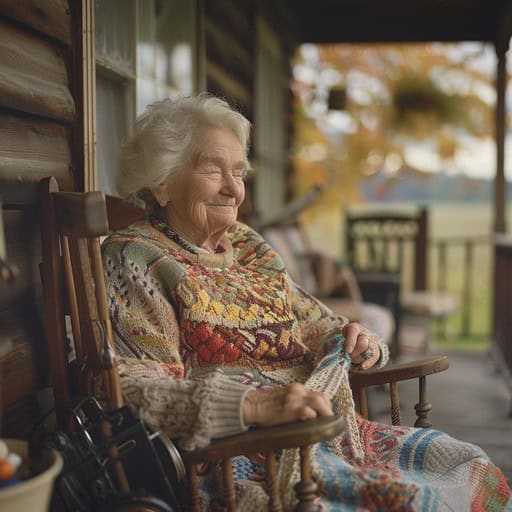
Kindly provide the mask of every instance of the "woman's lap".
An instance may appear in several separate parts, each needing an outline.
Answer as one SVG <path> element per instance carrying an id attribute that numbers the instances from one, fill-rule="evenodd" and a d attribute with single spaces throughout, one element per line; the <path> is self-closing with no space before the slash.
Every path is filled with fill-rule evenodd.
<path id="1" fill-rule="evenodd" d="M 510 491 L 500 470 L 492 465 L 482 450 L 477 446 L 457 440 L 438 430 L 386 425 L 373 422 L 357 417 L 360 440 L 366 455 L 363 461 L 356 459 L 349 435 L 342 435 L 328 442 L 319 443 L 313 450 L 313 464 L 322 500 L 326 510 L 361 511 L 361 510 L 443 512 L 449 510 L 462 511 L 512 511 Z M 264 455 L 256 455 L 251 457 L 239 457 L 234 460 L 234 469 L 239 495 L 250 493 L 241 500 L 243 504 L 251 503 L 250 510 L 266 510 L 264 495 Z M 204 497 L 220 486 L 220 468 L 211 467 L 203 482 Z M 298 476 L 297 466 L 294 471 L 283 472 Z M 282 463 L 293 459 L 280 457 Z M 261 508 L 255 503 L 263 499 Z"/>
<path id="2" fill-rule="evenodd" d="M 315 466 L 325 489 L 330 509 L 335 511 L 343 502 L 343 510 L 405 510 L 438 511 L 455 510 L 459 511 L 512 510 L 510 491 L 500 470 L 493 466 L 479 447 L 459 441 L 438 430 L 383 425 L 358 418 L 360 436 L 366 455 L 364 462 L 354 459 L 346 439 L 340 438 L 343 458 L 336 455 L 327 442 L 318 446 L 315 455 Z"/>

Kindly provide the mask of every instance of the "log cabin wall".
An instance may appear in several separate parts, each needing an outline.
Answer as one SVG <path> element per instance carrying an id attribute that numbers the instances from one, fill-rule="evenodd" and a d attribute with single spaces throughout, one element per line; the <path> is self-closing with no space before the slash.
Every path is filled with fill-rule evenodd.
<path id="1" fill-rule="evenodd" d="M 2 435 L 23 436 L 40 412 L 38 402 L 49 383 L 39 273 L 40 249 L 36 185 L 41 178 L 51 175 L 56 177 L 61 188 L 82 190 L 96 188 L 94 168 L 94 109 L 96 101 L 91 83 L 94 79 L 94 45 L 84 45 L 84 33 L 93 33 L 93 26 L 84 24 L 95 21 L 90 9 L 95 4 L 90 0 L 0 0 L 0 195 L 3 201 L 8 255 L 20 268 L 20 276 L 12 288 L 0 283 L 0 344 L 5 345 L 11 340 L 13 346 L 6 360 L 4 382 L 0 389 L 5 406 Z M 224 97 L 254 122 L 258 110 L 272 111 L 255 92 L 258 69 L 258 26 L 265 23 L 272 36 L 279 60 L 267 74 L 278 73 L 276 84 L 284 99 L 280 111 L 275 113 L 274 122 L 282 127 L 279 142 L 285 156 L 290 145 L 289 130 L 291 115 L 289 58 L 294 48 L 294 27 L 291 22 L 289 9 L 265 0 L 197 0 L 197 37 L 200 51 L 195 66 L 197 81 L 196 90 L 206 90 Z M 247 219 L 253 214 L 256 206 L 250 199 L 254 185 L 248 184 Z M 276 172 L 276 179 L 286 182 L 287 160 Z"/>
<path id="2" fill-rule="evenodd" d="M 255 123 L 254 138 L 256 174 L 255 199 L 256 217 L 262 219 L 277 214 L 292 195 L 290 186 L 293 110 L 293 97 L 291 88 L 292 76 L 292 58 L 297 44 L 295 23 L 291 9 L 286 4 L 269 1 L 258 2 L 259 9 L 256 28 L 257 44 L 255 88 Z"/>
<path id="3" fill-rule="evenodd" d="M 231 104 L 236 106 L 252 123 L 254 118 L 253 88 L 255 68 L 254 58 L 255 30 L 255 9 L 251 0 L 220 0 L 216 1 L 204 0 L 200 2 L 199 17 L 199 36 L 201 52 L 198 59 L 199 69 L 198 89 L 207 91 L 224 98 Z M 251 179 L 246 185 L 246 198 L 239 211 L 239 218 L 246 222 L 250 222 L 254 206 L 254 184 Z"/>
<path id="4" fill-rule="evenodd" d="M 204 35 L 205 53 L 206 87 L 208 91 L 226 98 L 230 103 L 238 105 L 242 113 L 252 122 L 253 118 L 254 44 L 255 9 L 254 3 L 249 0 L 207 0 L 203 2 L 204 12 Z"/>
<path id="5" fill-rule="evenodd" d="M 33 0 L 0 0 L 0 195 L 2 200 L 8 259 L 16 264 L 19 270 L 19 277 L 12 286 L 0 282 L 0 345 L 11 346 L 4 363 L 4 381 L 0 391 L 5 406 L 2 435 L 21 437 L 39 413 L 38 400 L 42 395 L 37 392 L 49 385 L 41 302 L 41 287 L 38 266 L 40 259 L 40 248 L 37 199 L 37 183 L 42 177 L 54 175 L 63 189 L 73 189 L 75 184 L 83 181 L 81 152 L 72 151 L 83 132 L 78 125 L 77 105 L 82 104 L 74 84 L 80 84 L 81 69 L 73 73 L 73 56 L 79 46 L 79 39 L 75 40 L 73 19 L 78 19 L 82 14 L 70 10 L 81 3 L 70 6 L 67 0 L 55 0 L 44 2 Z"/>
<path id="6" fill-rule="evenodd" d="M 236 105 L 247 118 L 254 124 L 251 156 L 256 172 L 252 180 L 247 183 L 246 198 L 239 213 L 242 220 L 249 222 L 263 212 L 270 214 L 280 208 L 289 194 L 287 183 L 289 164 L 288 156 L 291 142 L 292 98 L 290 87 L 291 72 L 290 59 L 296 45 L 296 29 L 290 8 L 284 4 L 265 0 L 203 0 L 202 5 L 202 15 L 204 55 L 204 89 L 226 98 L 230 103 Z"/>

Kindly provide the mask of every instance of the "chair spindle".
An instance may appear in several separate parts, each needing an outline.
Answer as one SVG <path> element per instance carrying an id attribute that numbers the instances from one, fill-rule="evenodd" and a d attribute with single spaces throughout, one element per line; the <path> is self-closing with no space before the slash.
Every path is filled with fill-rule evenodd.
<path id="1" fill-rule="evenodd" d="M 418 417 L 414 425 L 415 427 L 428 428 L 432 426 L 429 416 L 432 406 L 426 399 L 426 377 L 423 376 L 419 378 L 419 403 L 415 405 L 416 414 Z"/>
<path id="2" fill-rule="evenodd" d="M 265 461 L 266 474 L 267 492 L 269 496 L 269 512 L 282 512 L 282 506 L 281 501 L 279 495 L 279 491 L 276 480 L 277 469 L 277 464 L 275 454 L 274 452 L 270 452 L 266 454 Z"/>
<path id="3" fill-rule="evenodd" d="M 223 487 L 225 504 L 228 512 L 235 512 L 236 506 L 236 498 L 234 484 L 233 469 L 231 457 L 222 461 Z"/>
<path id="4" fill-rule="evenodd" d="M 190 494 L 189 499 L 189 509 L 193 512 L 200 512 L 201 508 L 200 506 L 199 493 L 199 485 L 197 473 L 198 469 L 198 465 L 194 463 L 186 463 L 186 470 L 189 482 L 189 490 Z"/>
<path id="5" fill-rule="evenodd" d="M 389 386 L 390 386 L 391 411 L 392 425 L 399 425 L 401 424 L 399 395 L 397 382 L 390 382 Z"/>
<path id="6" fill-rule="evenodd" d="M 359 396 L 359 407 L 360 413 L 363 418 L 368 419 L 369 416 L 368 405 L 366 390 L 366 388 L 362 387 L 364 388 L 360 388 L 358 392 Z"/>
<path id="7" fill-rule="evenodd" d="M 298 500 L 298 504 L 295 508 L 295 512 L 317 512 L 319 509 L 319 505 L 315 501 L 318 497 L 317 493 L 318 487 L 312 476 L 311 455 L 311 445 L 300 447 L 301 480 L 295 485 L 295 489 Z"/>

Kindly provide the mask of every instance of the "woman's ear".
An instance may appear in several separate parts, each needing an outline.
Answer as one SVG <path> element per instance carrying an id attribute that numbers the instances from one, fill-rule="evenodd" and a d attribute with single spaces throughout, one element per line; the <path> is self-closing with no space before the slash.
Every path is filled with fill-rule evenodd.
<path id="1" fill-rule="evenodd" d="M 170 200 L 169 193 L 169 188 L 168 184 L 164 182 L 159 185 L 154 189 L 152 191 L 154 196 L 158 203 L 161 207 L 165 207 L 169 201 Z"/>

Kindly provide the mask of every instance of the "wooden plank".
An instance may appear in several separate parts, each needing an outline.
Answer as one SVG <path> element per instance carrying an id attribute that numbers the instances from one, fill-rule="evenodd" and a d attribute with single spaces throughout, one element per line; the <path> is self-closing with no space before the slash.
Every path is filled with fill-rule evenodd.
<path id="1" fill-rule="evenodd" d="M 253 453 L 273 451 L 281 449 L 301 447 L 316 443 L 322 440 L 330 439 L 344 431 L 347 427 L 345 418 L 341 416 L 322 416 L 314 419 L 284 424 L 271 427 L 261 427 L 236 435 L 215 440 L 207 447 L 188 452 L 181 452 L 186 465 L 211 461 L 216 461 L 243 454 L 247 455 Z"/>
<path id="2" fill-rule="evenodd" d="M 436 356 L 430 358 L 404 363 L 389 365 L 383 368 L 371 369 L 363 372 L 357 371 L 353 371 L 350 376 L 350 380 L 352 389 L 359 389 L 363 387 L 379 385 L 426 376 L 446 370 L 449 366 L 449 362 L 447 356 Z"/>
<path id="3" fill-rule="evenodd" d="M 253 72 L 254 60 L 252 56 L 252 52 L 242 44 L 231 32 L 223 30 L 219 25 L 207 20 L 205 24 L 206 32 L 206 46 L 209 60 L 215 61 L 219 65 L 230 70 L 230 73 L 239 78 L 243 83 L 251 83 L 253 78 Z"/>
<path id="4" fill-rule="evenodd" d="M 366 6 L 358 2 L 343 2 L 325 1 L 312 3 L 308 0 L 294 0 L 292 5 L 299 25 L 298 38 L 303 43 L 340 43 L 429 42 L 436 41 L 445 42 L 478 41 L 492 42 L 496 38 L 501 14 L 495 2 L 463 2 L 463 6 L 451 1 L 423 3 L 420 7 L 417 2 L 401 2 L 392 6 L 387 2 L 373 2 Z"/>
<path id="5" fill-rule="evenodd" d="M 72 10 L 73 26 L 73 41 L 75 42 L 71 65 L 72 90 L 77 110 L 80 114 L 79 122 L 75 124 L 73 131 L 73 141 L 72 145 L 75 182 L 76 189 L 82 191 L 97 190 L 96 149 L 96 75 L 95 44 L 94 35 L 95 31 L 94 16 L 95 12 L 93 0 L 83 0 L 79 2 L 71 2 L 70 6 Z"/>
<path id="6" fill-rule="evenodd" d="M 27 339 L 16 342 L 12 350 L 5 356 L 4 365 L 3 386 L 2 390 L 4 406 L 6 407 L 20 400 L 33 394 L 36 390 L 36 371 L 34 361 L 34 355 L 31 343 Z"/>
<path id="7" fill-rule="evenodd" d="M 69 385 L 66 373 L 67 363 L 65 347 L 66 329 L 63 310 L 65 306 L 64 302 L 64 280 L 62 262 L 60 256 L 58 235 L 54 229 L 56 218 L 53 200 L 49 193 L 56 191 L 58 187 L 54 179 L 45 179 L 40 183 L 41 247 L 42 256 L 41 260 L 41 275 L 45 284 L 43 290 L 46 335 L 51 379 L 55 401 L 59 405 L 70 398 Z"/>
<path id="8" fill-rule="evenodd" d="M 69 190 L 72 186 L 71 157 L 67 134 L 67 128 L 58 124 L 27 117 L 19 118 L 12 115 L 0 115 L 0 183 L 2 187 L 2 196 L 5 202 L 9 203 L 8 189 L 7 184 L 17 184 L 18 189 L 25 184 L 30 185 L 38 182 L 41 178 L 52 175 L 56 177 L 61 187 Z"/>
<path id="9" fill-rule="evenodd" d="M 0 322 L 1 328 L 0 344 L 10 344 L 9 349 L 3 358 L 3 384 L 1 389 L 3 405 L 7 407 L 34 394 L 38 386 L 40 370 L 44 371 L 44 366 L 46 359 L 43 353 L 37 353 L 44 345 L 42 320 L 38 312 L 34 301 L 29 299 L 8 308 L 0 313 Z M 3 419 L 6 424 L 9 419 L 6 413 Z"/>
<path id="10" fill-rule="evenodd" d="M 69 88 L 67 73 L 62 51 L 56 46 L 0 19 L 0 105 L 9 108 L 69 122 L 75 120 L 75 105 Z"/>
<path id="11" fill-rule="evenodd" d="M 5 310 L 27 299 L 27 297 L 41 296 L 41 284 L 37 265 L 41 258 L 41 252 L 37 222 L 39 216 L 36 210 L 26 210 L 21 211 L 11 210 L 3 210 L 7 257 L 9 262 L 15 264 L 19 270 L 17 280 L 12 284 L 0 283 L 0 312 Z M 8 317 L 0 317 L 0 336 L 6 335 L 6 327 L 2 321 L 11 319 Z M 26 322 L 31 322 L 27 315 Z"/>
<path id="12" fill-rule="evenodd" d="M 81 47 L 80 51 L 83 57 L 81 70 L 82 76 L 82 110 L 83 116 L 82 120 L 84 141 L 83 142 L 84 162 L 83 175 L 85 191 L 97 190 L 97 181 L 96 134 L 96 76 L 95 41 L 94 37 L 95 31 L 95 4 L 93 0 L 82 0 L 81 27 Z"/>
<path id="13" fill-rule="evenodd" d="M 280 40 L 281 45 L 284 51 L 291 57 L 297 47 L 301 43 L 297 40 L 298 26 L 294 6 L 286 2 L 278 2 L 265 0 L 257 3 L 258 13 L 273 29 Z"/>
<path id="14" fill-rule="evenodd" d="M 0 15 L 13 19 L 29 27 L 45 34 L 67 45 L 71 45 L 71 20 L 68 0 L 46 0 L 42 2 L 38 0 L 0 0 Z"/>
<path id="15" fill-rule="evenodd" d="M 7 438 L 26 439 L 30 434 L 35 422 L 40 416 L 40 410 L 34 393 L 17 401 L 11 405 L 5 407 L 1 435 Z"/>
<path id="16" fill-rule="evenodd" d="M 217 0 L 213 1 L 205 1 L 204 3 L 206 20 L 210 20 L 222 30 L 232 33 L 237 40 L 247 48 L 251 47 L 253 43 L 254 28 L 253 23 L 255 11 L 251 1 L 246 0 Z"/>
<path id="17" fill-rule="evenodd" d="M 208 89 L 215 94 L 219 94 L 226 97 L 230 101 L 234 100 L 245 109 L 244 113 L 252 111 L 252 96 L 251 91 L 247 88 L 245 84 L 241 83 L 227 71 L 212 61 L 207 61 L 207 67 L 206 65 Z"/>

